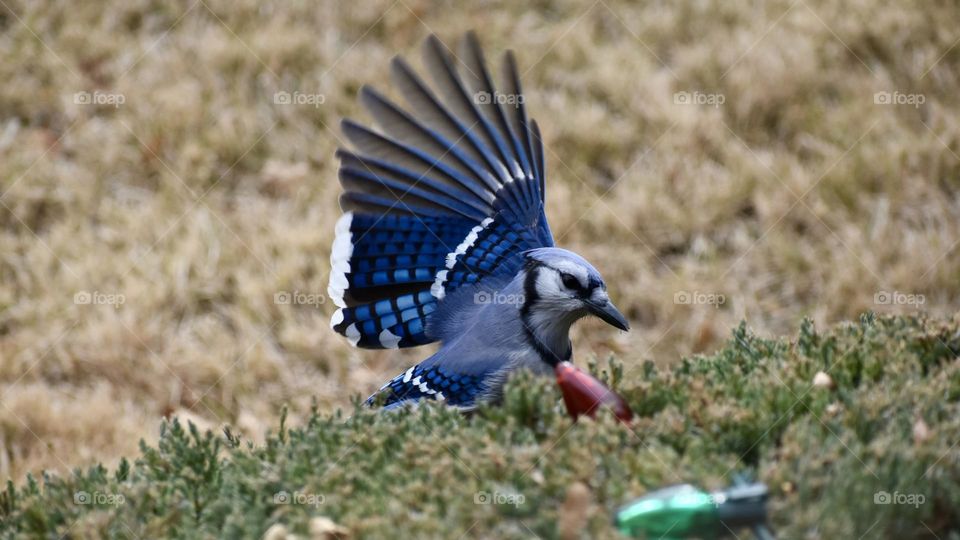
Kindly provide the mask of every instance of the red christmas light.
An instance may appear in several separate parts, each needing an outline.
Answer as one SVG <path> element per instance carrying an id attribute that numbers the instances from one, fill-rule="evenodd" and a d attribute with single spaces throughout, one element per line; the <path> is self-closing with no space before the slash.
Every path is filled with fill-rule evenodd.
<path id="1" fill-rule="evenodd" d="M 612 409 L 616 417 L 625 423 L 632 420 L 633 414 L 625 400 L 620 396 L 608 388 L 593 376 L 569 362 L 560 362 L 555 369 L 557 382 L 561 390 L 564 402 L 570 415 L 575 419 L 582 415 L 594 417 L 597 411 L 603 408 Z"/>

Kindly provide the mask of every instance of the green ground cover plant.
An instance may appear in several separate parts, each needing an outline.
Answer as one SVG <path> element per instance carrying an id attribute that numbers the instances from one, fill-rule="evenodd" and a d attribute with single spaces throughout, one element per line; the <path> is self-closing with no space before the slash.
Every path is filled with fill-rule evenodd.
<path id="1" fill-rule="evenodd" d="M 690 356 L 666 368 L 647 361 L 630 370 L 616 360 L 591 363 L 593 372 L 624 395 L 640 418 L 627 427 L 608 415 L 573 423 L 566 415 L 552 381 L 521 375 L 510 382 L 502 405 L 486 407 L 468 416 L 441 405 L 382 415 L 358 406 L 333 414 L 316 412 L 301 426 L 280 425 L 262 444 L 252 444 L 228 429 L 223 433 L 204 432 L 175 420 L 164 425 L 157 445 L 142 444 L 141 452 L 109 470 L 101 466 L 9 484 L 0 498 L 0 523 L 5 537 L 230 538 L 334 537 L 338 534 L 361 538 L 618 538 L 611 522 L 612 511 L 627 500 L 664 485 L 688 482 L 715 489 L 729 484 L 734 473 L 746 470 L 771 487 L 770 522 L 781 538 L 960 538 L 960 360 L 960 319 L 870 315 L 820 331 L 807 319 L 791 339 L 759 338 L 742 323 L 714 354 Z"/>

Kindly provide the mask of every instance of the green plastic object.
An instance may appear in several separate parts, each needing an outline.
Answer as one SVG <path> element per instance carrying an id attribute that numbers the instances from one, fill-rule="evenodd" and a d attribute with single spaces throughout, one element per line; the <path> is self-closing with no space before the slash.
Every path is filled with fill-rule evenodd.
<path id="1" fill-rule="evenodd" d="M 758 483 L 751 484 L 739 483 L 723 491 L 708 493 L 688 484 L 677 485 L 652 492 L 621 508 L 616 515 L 616 527 L 625 535 L 635 537 L 678 539 L 694 537 L 703 538 L 715 538 L 728 535 L 737 528 L 750 527 L 758 538 L 771 538 L 765 528 L 767 487 Z"/>
<path id="2" fill-rule="evenodd" d="M 617 527 L 625 535 L 637 537 L 644 535 L 656 538 L 680 538 L 691 535 L 703 534 L 713 530 L 714 524 L 718 522 L 716 507 L 710 495 L 688 484 L 684 484 L 655 491 L 623 507 L 617 514 Z"/>

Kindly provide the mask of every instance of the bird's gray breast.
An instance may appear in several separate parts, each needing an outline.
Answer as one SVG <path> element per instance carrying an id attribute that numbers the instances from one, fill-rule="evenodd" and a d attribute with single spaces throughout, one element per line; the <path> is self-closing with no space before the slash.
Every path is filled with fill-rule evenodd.
<path id="1" fill-rule="evenodd" d="M 440 363 L 461 373 L 474 374 L 498 374 L 498 379 L 503 378 L 515 369 L 526 368 L 537 374 L 550 374 L 552 368 L 544 362 L 537 351 L 531 344 L 523 322 L 518 304 L 505 301 L 499 302 L 494 300 L 474 310 L 469 316 L 462 319 L 456 332 L 450 334 L 436 354 L 429 360 L 429 364 Z"/>

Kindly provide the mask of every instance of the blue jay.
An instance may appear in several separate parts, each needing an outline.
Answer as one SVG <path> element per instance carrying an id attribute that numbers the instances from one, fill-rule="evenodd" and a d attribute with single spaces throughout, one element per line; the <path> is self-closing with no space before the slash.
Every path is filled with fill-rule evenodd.
<path id="1" fill-rule="evenodd" d="M 480 401 L 499 399 L 506 377 L 519 367 L 546 374 L 573 354 L 568 329 L 580 318 L 591 314 L 624 331 L 630 324 L 609 299 L 602 276 L 589 262 L 573 252 L 555 247 L 544 209 L 544 153 L 537 123 L 527 118 L 514 56 L 508 50 L 503 59 L 502 93 L 494 86 L 475 35 L 471 32 L 464 37 L 456 60 L 435 35 L 425 40 L 424 63 L 435 86 L 431 89 L 400 56 L 392 59 L 391 74 L 408 107 L 404 110 L 367 85 L 360 89 L 360 100 L 379 126 L 378 132 L 345 118 L 341 127 L 355 150 L 339 149 L 342 217 L 336 222 L 328 295 L 338 307 L 330 326 L 355 346 L 372 349 L 412 347 L 436 341 L 442 344 L 434 355 L 396 376 L 366 401 L 393 408 L 429 399 L 471 410 Z"/>

